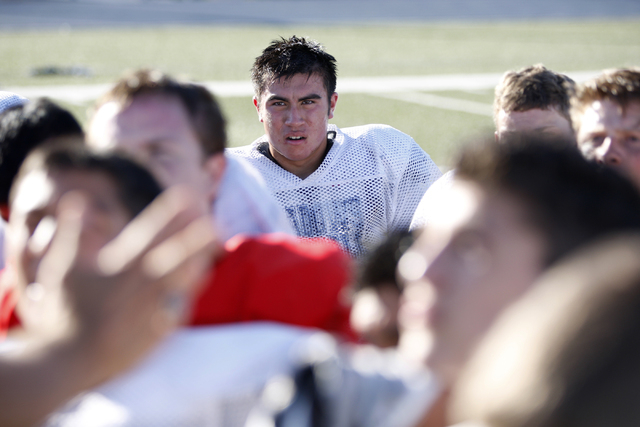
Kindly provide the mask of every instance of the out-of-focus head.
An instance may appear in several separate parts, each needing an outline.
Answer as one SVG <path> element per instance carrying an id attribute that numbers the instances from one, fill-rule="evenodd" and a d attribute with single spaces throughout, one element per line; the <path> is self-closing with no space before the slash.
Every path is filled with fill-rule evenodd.
<path id="1" fill-rule="evenodd" d="M 226 143 L 225 121 L 218 103 L 210 92 L 202 86 L 178 81 L 158 71 L 152 70 L 140 70 L 121 79 L 98 103 L 90 124 L 87 143 L 99 150 L 115 150 L 128 153 L 146 165 L 163 186 L 182 184 L 188 185 L 203 196 L 202 200 L 210 204 L 215 197 L 225 167 L 224 150 Z"/>
<path id="2" fill-rule="evenodd" d="M 148 171 L 133 161 L 116 154 L 95 154 L 82 145 L 71 140 L 35 149 L 26 159 L 17 176 L 10 195 L 11 215 L 7 232 L 8 241 L 8 264 L 15 268 L 18 288 L 24 289 L 36 280 L 37 267 L 49 247 L 50 239 L 55 231 L 60 200 L 71 192 L 81 194 L 88 203 L 85 216 L 86 226 L 81 237 L 85 251 L 80 255 L 91 261 L 101 247 L 116 236 L 129 221 L 146 207 L 161 191 L 160 186 Z"/>
<path id="3" fill-rule="evenodd" d="M 408 232 L 399 232 L 391 235 L 377 247 L 371 253 L 363 263 L 358 280 L 358 289 L 354 297 L 353 307 L 351 313 L 351 323 L 354 330 L 368 342 L 381 347 L 392 347 L 398 344 L 399 335 L 397 319 L 401 295 L 401 289 L 397 280 L 396 270 L 398 261 L 414 240 L 412 234 Z"/>
<path id="4" fill-rule="evenodd" d="M 640 422 L 640 409 L 635 399 L 640 373 L 638 362 L 640 355 L 640 242 L 639 234 L 627 234 L 607 239 L 585 249 L 548 272 L 525 296 L 501 316 L 471 359 L 454 391 L 451 405 L 454 420 L 472 420 L 491 427 L 637 426 Z"/>
<path id="5" fill-rule="evenodd" d="M 423 305 L 425 321 L 434 341 L 426 362 L 448 384 L 452 383 L 477 343 L 501 311 L 524 292 L 543 270 L 577 248 L 600 236 L 617 231 L 640 228 L 640 196 L 632 184 L 616 173 L 585 160 L 569 141 L 524 138 L 498 143 L 493 140 L 465 147 L 456 166 L 456 177 L 449 194 L 442 196 L 440 215 L 432 218 L 414 245 L 399 263 L 400 272 L 408 282 L 406 292 L 426 296 Z"/>
<path id="6" fill-rule="evenodd" d="M 572 100 L 571 112 L 578 145 L 584 156 L 617 169 L 626 175 L 640 187 L 640 68 L 633 69 L 617 69 L 605 71 L 599 76 L 578 86 L 576 93 Z"/>
<path id="7" fill-rule="evenodd" d="M 42 98 L 20 105 L 12 107 L 0 114 L 0 206 L 8 206 L 9 191 L 20 166 L 30 151 L 46 141 L 61 137 L 82 135 L 82 129 L 71 113 L 47 99 Z M 6 219 L 8 212 L 3 208 L 3 215 Z"/>
<path id="8" fill-rule="evenodd" d="M 498 141 L 515 132 L 537 132 L 545 135 L 572 138 L 573 134 L 569 112 L 571 94 L 575 85 L 574 81 L 565 75 L 549 70 L 542 65 L 538 64 L 515 71 L 506 72 L 502 80 L 495 89 L 494 110 L 495 134 Z"/>
<path id="9" fill-rule="evenodd" d="M 320 77 L 326 91 L 327 98 L 331 98 L 336 89 L 337 73 L 336 59 L 324 50 L 323 46 L 315 41 L 294 35 L 288 39 L 275 40 L 256 58 L 251 71 L 251 76 L 256 99 L 260 102 L 263 94 L 267 87 L 278 80 L 290 80 L 294 75 L 301 74 L 310 77 L 315 74 Z"/>

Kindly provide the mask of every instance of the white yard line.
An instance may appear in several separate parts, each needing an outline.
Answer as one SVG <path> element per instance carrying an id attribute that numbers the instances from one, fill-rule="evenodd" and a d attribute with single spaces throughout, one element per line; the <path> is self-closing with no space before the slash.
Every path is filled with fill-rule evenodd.
<path id="1" fill-rule="evenodd" d="M 407 93 L 381 93 L 373 94 L 376 96 L 408 102 L 431 107 L 468 113 L 492 117 L 493 115 L 493 105 L 455 98 L 447 97 L 418 92 L 409 92 Z"/>
<path id="2" fill-rule="evenodd" d="M 342 93 L 362 93 L 383 96 L 428 106 L 469 112 L 486 115 L 489 105 L 465 100 L 426 94 L 420 92 L 454 91 L 458 90 L 469 91 L 493 89 L 500 80 L 502 74 L 489 73 L 487 74 L 461 74 L 418 76 L 339 78 L 337 92 Z M 16 93 L 28 98 L 47 97 L 75 104 L 83 104 L 97 99 L 110 88 L 111 84 L 38 86 L 4 87 L 0 89 Z M 250 81 L 210 81 L 202 83 L 218 97 L 244 97 L 254 95 Z M 601 71 L 567 72 L 575 81 L 582 81 L 597 75 Z"/>

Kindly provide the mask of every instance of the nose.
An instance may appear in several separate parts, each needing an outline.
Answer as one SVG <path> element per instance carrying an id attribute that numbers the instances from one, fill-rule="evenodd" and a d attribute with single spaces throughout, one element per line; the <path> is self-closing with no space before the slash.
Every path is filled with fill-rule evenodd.
<path id="1" fill-rule="evenodd" d="M 599 163 L 604 164 L 610 166 L 619 166 L 622 162 L 622 156 L 616 143 L 613 137 L 606 137 L 602 144 L 595 150 L 595 160 Z"/>
<path id="2" fill-rule="evenodd" d="M 303 119 L 303 114 L 301 110 L 298 106 L 294 105 L 289 109 L 289 113 L 287 116 L 286 124 L 289 125 L 295 125 L 302 124 L 304 120 Z"/>

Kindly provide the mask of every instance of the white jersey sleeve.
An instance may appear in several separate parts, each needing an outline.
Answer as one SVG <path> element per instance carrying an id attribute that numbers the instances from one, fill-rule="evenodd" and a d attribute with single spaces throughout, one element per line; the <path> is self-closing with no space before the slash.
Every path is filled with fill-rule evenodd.
<path id="1" fill-rule="evenodd" d="M 441 209 L 440 198 L 445 196 L 451 187 L 455 174 L 455 170 L 450 170 L 440 178 L 426 191 L 416 209 L 412 220 L 410 226 L 411 231 L 422 228 L 428 223 L 430 218 L 433 217 L 434 213 Z"/>
<path id="2" fill-rule="evenodd" d="M 271 192 L 284 209 L 297 235 L 304 237 L 327 237 L 336 241 L 355 258 L 367 253 L 369 249 L 378 244 L 391 232 L 408 229 L 414 212 L 424 192 L 441 174 L 437 166 L 411 137 L 391 127 L 384 125 L 370 125 L 339 129 L 330 124 L 328 132 L 333 141 L 332 146 L 319 168 L 304 180 L 287 171 L 263 154 L 267 142 L 264 136 L 248 146 L 228 149 L 228 154 L 246 159 L 261 172 Z"/>
<path id="3" fill-rule="evenodd" d="M 281 232 L 289 234 L 295 234 L 284 211 L 269 191 L 260 173 L 246 161 L 242 159 L 227 156 L 227 164 L 217 196 L 213 205 L 214 223 L 221 238 L 225 241 L 238 234 L 256 235 L 266 233 Z"/>

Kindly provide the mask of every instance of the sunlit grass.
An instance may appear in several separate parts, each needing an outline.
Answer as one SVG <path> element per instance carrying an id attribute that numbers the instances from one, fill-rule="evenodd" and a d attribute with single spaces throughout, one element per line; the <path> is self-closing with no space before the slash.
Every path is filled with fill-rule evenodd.
<path id="1" fill-rule="evenodd" d="M 118 29 L 0 32 L 0 87 L 28 85 L 85 84 L 112 82 L 125 71 L 142 67 L 159 68 L 174 75 L 201 81 L 212 80 L 248 80 L 251 62 L 273 38 L 295 34 L 319 39 L 338 60 L 339 76 L 429 75 L 433 74 L 502 72 L 539 62 L 558 71 L 592 70 L 640 64 L 640 20 L 594 21 L 562 21 L 493 23 L 450 23 L 405 25 L 297 27 L 293 26 L 165 27 L 138 29 Z M 491 131 L 491 118 L 428 107 L 366 95 L 341 94 L 334 123 L 344 126 L 372 123 L 390 124 L 413 136 L 438 164 L 446 167 L 451 152 L 460 141 L 480 131 Z M 230 145 L 245 145 L 263 133 L 249 97 L 221 99 L 229 124 Z M 34 77 L 29 74 L 35 67 L 50 66 L 85 66 L 93 72 L 91 77 L 50 76 Z M 491 104 L 493 93 L 488 90 L 476 93 L 450 92 L 437 94 Z M 84 122 L 86 105 L 70 106 L 65 104 Z"/>

